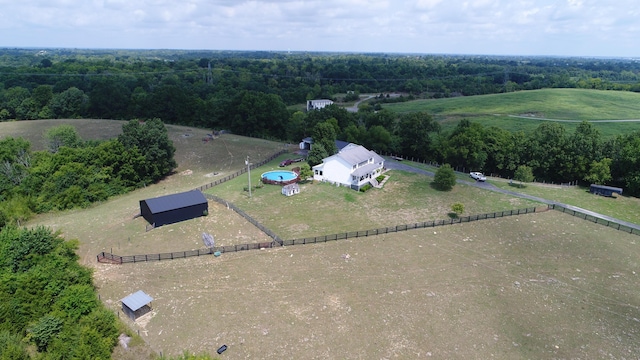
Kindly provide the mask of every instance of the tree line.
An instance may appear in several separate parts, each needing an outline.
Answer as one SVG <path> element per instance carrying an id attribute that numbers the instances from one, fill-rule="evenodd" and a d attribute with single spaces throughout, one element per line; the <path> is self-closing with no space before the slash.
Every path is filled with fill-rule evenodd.
<path id="1" fill-rule="evenodd" d="M 451 165 L 455 168 L 483 172 L 509 178 L 518 178 L 518 168 L 529 169 L 536 181 L 563 183 L 576 182 L 584 184 L 593 183 L 615 185 L 625 188 L 625 192 L 632 195 L 640 195 L 640 131 L 625 134 L 606 140 L 589 122 L 581 122 L 571 134 L 559 123 L 543 122 L 531 133 L 518 132 L 514 133 L 494 126 L 488 127 L 464 118 L 449 132 L 442 131 L 440 125 L 426 111 L 398 115 L 386 110 L 374 111 L 368 105 L 357 113 L 350 113 L 343 109 L 333 105 L 323 109 L 304 114 L 298 113 L 293 115 L 290 130 L 302 133 L 308 128 L 315 141 L 309 156 L 310 165 L 315 165 L 336 150 L 329 145 L 336 139 L 357 143 L 383 154 L 389 153 L 419 160 Z M 316 139 L 321 139 L 320 146 L 316 147 Z"/>
<path id="2" fill-rule="evenodd" d="M 158 119 L 152 119 L 145 122 L 132 120 L 124 124 L 122 134 L 116 138 L 105 141 L 85 141 L 80 138 L 75 128 L 69 124 L 51 128 L 45 135 L 48 146 L 48 150 L 38 151 L 31 151 L 29 142 L 21 138 L 10 137 L 0 140 L 0 223 L 0 227 L 9 224 L 17 224 L 29 218 L 31 214 L 86 206 L 98 201 L 103 201 L 114 195 L 120 194 L 156 182 L 171 172 L 177 165 L 174 159 L 175 148 L 169 138 L 164 124 Z"/>
<path id="3" fill-rule="evenodd" d="M 640 63 L 623 59 L 607 59 L 520 57 L 457 56 L 384 54 L 348 54 L 249 52 L 219 52 L 58 50 L 38 51 L 34 50 L 2 49 L 0 53 L 0 120 L 64 118 L 147 119 L 158 117 L 165 122 L 209 128 L 235 129 L 239 134 L 244 129 L 254 135 L 281 137 L 288 119 L 287 106 L 319 98 L 334 98 L 338 94 L 401 92 L 417 98 L 427 98 L 486 94 L 546 88 L 583 88 L 607 90 L 640 91 Z M 245 127 L 246 123 L 255 124 L 257 128 Z M 275 123 L 263 124 L 265 118 Z"/>

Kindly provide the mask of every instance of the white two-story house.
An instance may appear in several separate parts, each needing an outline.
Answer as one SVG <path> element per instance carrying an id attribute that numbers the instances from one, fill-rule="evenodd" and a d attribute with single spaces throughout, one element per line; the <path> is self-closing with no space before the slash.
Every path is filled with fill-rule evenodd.
<path id="1" fill-rule="evenodd" d="M 314 176 L 314 180 L 323 181 L 350 187 L 356 190 L 369 183 L 374 186 L 377 185 L 376 177 L 380 175 L 384 167 L 384 159 L 374 152 L 369 150 L 362 146 L 350 143 L 336 154 L 323 159 L 323 162 L 313 167 Z"/>

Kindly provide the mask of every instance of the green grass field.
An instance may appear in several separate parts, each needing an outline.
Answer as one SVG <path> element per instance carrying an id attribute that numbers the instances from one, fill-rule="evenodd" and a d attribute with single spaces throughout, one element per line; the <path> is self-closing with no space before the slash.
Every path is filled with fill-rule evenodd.
<path id="1" fill-rule="evenodd" d="M 426 111 L 432 114 L 443 126 L 444 130 L 454 127 L 460 119 L 466 118 L 480 122 L 486 126 L 496 126 L 511 131 L 532 131 L 540 124 L 541 118 L 563 120 L 562 124 L 571 132 L 580 121 L 593 121 L 593 125 L 602 133 L 605 138 L 635 130 L 640 130 L 640 122 L 598 122 L 602 120 L 640 120 L 640 94 L 631 92 L 586 90 L 580 89 L 544 89 L 509 93 L 430 100 L 418 100 L 404 103 L 386 104 L 383 107 L 399 113 Z M 510 116 L 525 116 L 529 119 L 516 118 Z"/>
<path id="2" fill-rule="evenodd" d="M 640 238 L 554 211 L 311 245 L 306 245 L 157 262 L 118 265 L 98 264 L 94 255 L 105 250 L 121 255 L 202 249 L 201 232 L 213 233 L 218 245 L 269 241 L 265 235 L 225 206 L 210 202 L 209 216 L 145 231 L 145 221 L 133 216 L 139 212 L 138 200 L 191 189 L 242 169 L 246 156 L 258 160 L 283 148 L 283 144 L 229 135 L 204 144 L 205 130 L 167 126 L 176 147 L 177 172 L 159 183 L 87 208 L 36 216 L 27 226 L 44 225 L 61 231 L 65 237 L 79 239 L 81 261 L 94 269 L 94 279 L 102 301 L 116 312 L 121 298 L 140 289 L 154 297 L 153 311 L 129 326 L 140 334 L 152 350 L 171 356 L 185 351 L 213 353 L 222 343 L 229 346 L 224 358 L 441 358 L 494 358 L 498 359 L 630 357 L 640 352 L 640 297 L 635 289 L 640 271 Z M 457 184 L 452 192 L 438 192 L 430 187 L 431 178 L 393 170 L 384 188 L 361 193 L 316 182 L 303 184 L 301 193 L 292 197 L 281 196 L 279 186 L 267 185 L 253 191 L 251 199 L 243 189 L 248 181 L 246 174 L 209 190 L 237 205 L 286 239 L 448 218 L 453 202 L 465 204 L 464 215 L 535 206 L 533 202 Z M 257 184 L 261 173 L 277 167 L 279 159 L 251 172 L 253 186 Z M 119 122 L 112 122 L 113 130 L 90 125 L 86 134 L 118 133 Z M 10 122 L 11 132 L 0 122 L 0 137 L 27 131 Z M 569 200 L 580 195 L 548 192 L 539 195 Z M 583 206 L 595 211 L 607 208 L 599 199 Z M 24 123 L 39 132 L 51 123 Z M 119 356 L 135 360 L 141 352 L 133 351 Z"/>
<path id="3" fill-rule="evenodd" d="M 302 183 L 300 194 L 290 197 L 286 197 L 280 194 L 281 186 L 267 185 L 253 191 L 251 199 L 243 189 L 248 184 L 248 179 L 245 175 L 205 191 L 230 201 L 244 210 L 284 239 L 326 235 L 335 233 L 369 229 L 443 219 L 448 219 L 452 204 L 456 202 L 464 202 L 466 214 L 477 214 L 522 208 L 535 207 L 539 203 L 491 192 L 483 191 L 472 186 L 458 185 L 450 192 L 439 192 L 431 187 L 432 178 L 399 171 L 389 171 L 390 177 L 382 189 L 372 189 L 365 193 L 357 192 L 344 187 L 337 187 L 324 183 Z M 279 158 L 263 167 L 252 171 L 252 184 L 258 184 L 261 173 L 277 168 Z M 341 216 L 337 214 L 349 214 L 349 216 Z"/>
<path id="4" fill-rule="evenodd" d="M 640 199 L 633 197 L 626 196 L 608 197 L 598 196 L 590 193 L 588 187 L 571 186 L 548 185 L 537 183 L 525 183 L 523 187 L 518 187 L 519 183 L 510 184 L 508 180 L 495 178 L 489 178 L 490 182 L 500 188 L 540 197 L 554 200 L 555 201 L 587 209 L 597 209 L 600 213 L 633 223 L 640 223 Z"/>

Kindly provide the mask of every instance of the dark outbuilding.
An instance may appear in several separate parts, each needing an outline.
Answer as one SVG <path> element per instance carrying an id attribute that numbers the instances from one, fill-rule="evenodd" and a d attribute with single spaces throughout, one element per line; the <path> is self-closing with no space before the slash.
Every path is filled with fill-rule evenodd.
<path id="1" fill-rule="evenodd" d="M 594 184 L 590 184 L 590 192 L 594 194 L 599 195 L 610 197 L 613 196 L 614 193 L 622 195 L 623 190 L 622 188 L 607 186 Z"/>
<path id="2" fill-rule="evenodd" d="M 141 215 L 151 224 L 155 227 L 187 220 L 208 214 L 208 204 L 207 200 L 199 190 L 193 190 L 191 191 L 154 198 L 140 201 L 140 207 Z"/>

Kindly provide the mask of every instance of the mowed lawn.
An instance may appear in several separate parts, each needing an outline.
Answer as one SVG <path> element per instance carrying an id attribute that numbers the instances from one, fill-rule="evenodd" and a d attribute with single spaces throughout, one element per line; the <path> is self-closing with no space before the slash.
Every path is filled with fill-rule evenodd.
<path id="1" fill-rule="evenodd" d="M 640 253 L 638 236 L 624 233 L 554 211 L 318 244 L 269 249 L 159 262 L 97 266 L 95 276 L 103 301 L 116 312 L 118 299 L 140 288 L 154 297 L 153 312 L 134 323 L 128 322 L 156 350 L 168 354 L 179 354 L 184 350 L 213 353 L 222 343 L 228 346 L 224 359 L 337 359 L 428 358 L 441 359 L 464 358 L 489 359 L 578 358 L 632 358 L 640 352 L 640 295 L 637 291 Z"/>
<path id="2" fill-rule="evenodd" d="M 468 185 L 456 185 L 451 192 L 441 192 L 432 188 L 433 178 L 416 174 L 399 171 L 387 171 L 389 178 L 382 189 L 375 188 L 364 193 L 326 183 L 310 182 L 300 184 L 301 190 L 299 194 L 289 197 L 281 195 L 281 186 L 267 185 L 253 190 L 250 199 L 248 192 L 244 190 L 248 183 L 247 174 L 205 191 L 218 196 L 235 204 L 284 239 L 290 239 L 331 234 L 436 220 L 449 219 L 452 205 L 457 202 L 463 203 L 466 212 L 461 215 L 472 215 L 539 206 L 539 203 L 493 192 L 484 191 Z M 263 172 L 277 168 L 278 160 L 252 171 L 252 184 L 258 183 Z"/>

